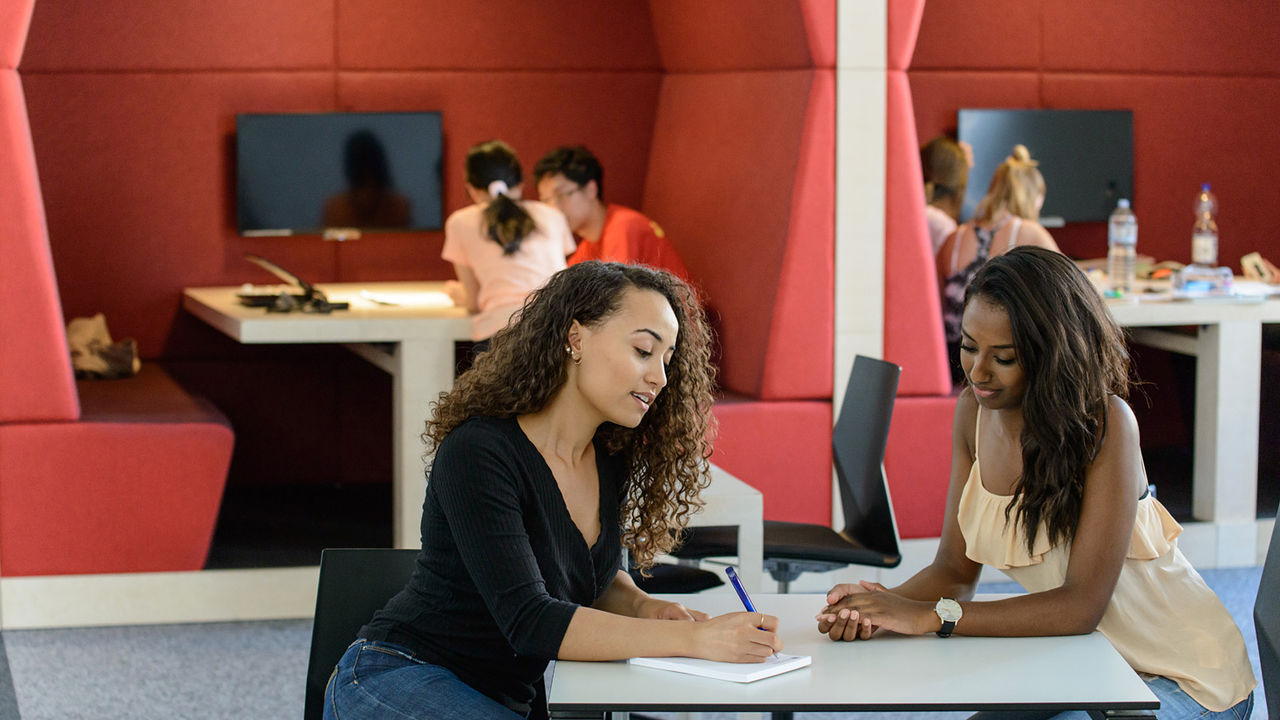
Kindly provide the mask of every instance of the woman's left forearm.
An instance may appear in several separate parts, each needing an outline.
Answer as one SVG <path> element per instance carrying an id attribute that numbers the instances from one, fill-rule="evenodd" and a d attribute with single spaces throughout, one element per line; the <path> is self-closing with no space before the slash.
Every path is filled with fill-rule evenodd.
<path id="1" fill-rule="evenodd" d="M 661 603 L 640 589 L 626 572 L 619 570 L 614 580 L 592 607 L 596 609 L 620 615 L 635 617 L 653 617 L 652 607 Z"/>

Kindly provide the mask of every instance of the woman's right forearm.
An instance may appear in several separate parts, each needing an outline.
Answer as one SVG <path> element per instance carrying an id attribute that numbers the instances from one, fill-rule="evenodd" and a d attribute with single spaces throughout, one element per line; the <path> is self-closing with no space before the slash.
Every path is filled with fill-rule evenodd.
<path id="1" fill-rule="evenodd" d="M 941 598 L 966 599 L 972 597 L 977 582 L 958 576 L 935 563 L 928 566 L 897 587 L 891 588 L 893 592 L 915 600 L 928 601 L 935 601 Z"/>
<path id="2" fill-rule="evenodd" d="M 696 656 L 694 636 L 698 628 L 696 623 L 687 621 L 660 620 L 629 617 L 583 606 L 576 609 L 559 648 L 558 659 L 567 660 L 602 661 L 641 657 Z"/>

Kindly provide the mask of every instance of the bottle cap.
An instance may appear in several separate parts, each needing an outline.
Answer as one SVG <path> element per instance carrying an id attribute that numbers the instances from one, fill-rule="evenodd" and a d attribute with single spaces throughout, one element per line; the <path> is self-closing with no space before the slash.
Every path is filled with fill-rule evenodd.
<path id="1" fill-rule="evenodd" d="M 1124 208 L 1130 208 L 1130 201 L 1124 198 L 1120 198 L 1117 203 L 1117 207 Z"/>
<path id="2" fill-rule="evenodd" d="M 1205 182 L 1207 183 L 1202 183 L 1201 188 L 1202 191 L 1206 192 L 1210 191 L 1211 188 L 1210 183 Z"/>

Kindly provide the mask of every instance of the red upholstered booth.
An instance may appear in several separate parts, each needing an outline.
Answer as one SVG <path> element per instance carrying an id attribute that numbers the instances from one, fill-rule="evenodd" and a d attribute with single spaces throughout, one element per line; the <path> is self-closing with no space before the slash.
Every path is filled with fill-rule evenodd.
<path id="1" fill-rule="evenodd" d="M 889 4 L 887 75 L 884 358 L 903 367 L 884 463 L 900 532 L 904 538 L 940 536 L 950 469 L 951 429 L 955 400 L 951 393 L 934 260 L 925 222 L 923 184 L 911 91 L 906 75 L 924 6 L 924 0 L 900 0 Z"/>
<path id="2" fill-rule="evenodd" d="M 712 460 L 763 492 L 766 519 L 829 524 L 831 515 L 831 407 L 833 360 L 834 157 L 834 1 L 761 2 L 736 3 L 731 14 L 715 3 L 650 2 L 655 34 L 664 67 L 642 209 L 661 223 L 707 297 L 722 344 L 721 384 L 727 394 L 714 410 L 721 427 Z"/>
<path id="3" fill-rule="evenodd" d="M 34 0 L 15 0 L 0 8 L 0 171 L 6 180 L 0 186 L 0 385 L 0 570 L 5 576 L 201 569 L 207 554 L 232 449 L 232 430 L 214 408 L 189 396 L 157 367 L 148 366 L 137 378 L 76 386 L 71 368 L 22 87 L 17 70 Z"/>

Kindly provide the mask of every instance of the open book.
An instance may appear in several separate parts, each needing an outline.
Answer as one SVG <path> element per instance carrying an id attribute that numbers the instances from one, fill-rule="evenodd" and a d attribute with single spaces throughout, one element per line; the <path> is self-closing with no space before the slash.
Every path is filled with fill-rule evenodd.
<path id="1" fill-rule="evenodd" d="M 779 653 L 762 663 L 733 663 L 683 657 L 639 657 L 630 659 L 629 664 L 741 683 L 752 682 L 809 666 L 812 660 L 811 656 L 798 656 Z"/>

